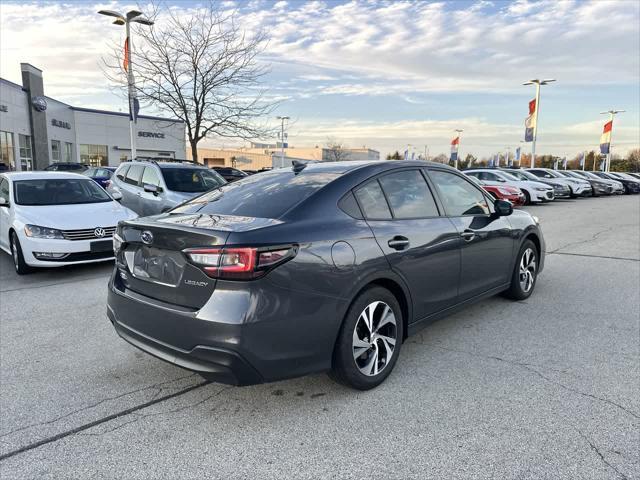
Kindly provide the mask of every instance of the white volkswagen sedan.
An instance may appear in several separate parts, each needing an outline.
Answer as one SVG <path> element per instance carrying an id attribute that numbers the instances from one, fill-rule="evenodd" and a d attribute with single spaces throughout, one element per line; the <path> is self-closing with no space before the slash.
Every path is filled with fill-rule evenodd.
<path id="1" fill-rule="evenodd" d="M 79 174 L 60 172 L 13 172 L 0 174 L 0 248 L 12 256 L 18 274 L 28 273 L 35 267 L 55 267 L 73 264 L 107 261 L 113 258 L 112 237 L 119 221 L 135 218 L 136 214 L 119 203 L 92 179 Z"/>

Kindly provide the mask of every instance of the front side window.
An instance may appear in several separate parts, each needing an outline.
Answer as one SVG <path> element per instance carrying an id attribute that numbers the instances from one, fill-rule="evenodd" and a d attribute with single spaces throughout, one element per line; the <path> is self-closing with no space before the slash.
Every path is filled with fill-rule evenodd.
<path id="1" fill-rule="evenodd" d="M 162 174 L 168 189 L 172 191 L 192 193 L 203 193 L 212 189 L 217 188 L 227 183 L 219 174 L 211 170 L 203 168 L 173 168 L 162 168 Z"/>
<path id="2" fill-rule="evenodd" d="M 93 167 L 106 166 L 108 165 L 108 154 L 106 145 L 102 145 L 80 144 L 80 162 Z"/>
<path id="3" fill-rule="evenodd" d="M 95 182 L 89 179 L 36 179 L 32 180 L 20 180 L 14 182 L 14 192 L 15 202 L 20 205 L 35 206 L 99 203 L 112 201 L 108 194 Z"/>
<path id="4" fill-rule="evenodd" d="M 355 194 L 359 204 L 364 214 L 367 219 L 391 219 L 392 217 L 388 204 L 378 180 L 372 180 L 355 191 Z"/>
<path id="5" fill-rule="evenodd" d="M 11 132 L 0 131 L 0 162 L 9 168 L 9 170 L 15 170 L 14 152 L 13 135 Z"/>
<path id="6" fill-rule="evenodd" d="M 151 185 L 160 186 L 160 179 L 158 173 L 154 167 L 147 166 L 144 171 L 141 182 L 143 185 L 147 184 Z"/>
<path id="7" fill-rule="evenodd" d="M 423 176 L 418 170 L 407 170 L 385 175 L 379 178 L 380 183 L 390 205 L 394 218 L 401 219 L 422 218 L 438 216 L 438 212 L 435 201 Z"/>
<path id="8" fill-rule="evenodd" d="M 29 171 L 33 170 L 32 144 L 30 136 L 19 134 L 19 147 L 20 159 L 21 167 L 22 171 Z"/>
<path id="9" fill-rule="evenodd" d="M 429 174 L 435 185 L 438 190 L 448 216 L 478 215 L 490 214 L 490 209 L 486 199 L 482 192 L 470 182 L 456 174 L 440 170 L 431 170 Z"/>
<path id="10" fill-rule="evenodd" d="M 52 161 L 57 162 L 61 161 L 61 142 L 58 140 L 52 140 L 51 143 Z"/>

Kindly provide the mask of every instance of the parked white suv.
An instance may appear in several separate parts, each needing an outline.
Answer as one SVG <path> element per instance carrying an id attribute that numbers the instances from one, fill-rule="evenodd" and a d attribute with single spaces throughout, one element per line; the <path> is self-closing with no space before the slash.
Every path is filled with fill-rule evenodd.
<path id="1" fill-rule="evenodd" d="M 551 169 L 543 168 L 528 168 L 527 171 L 542 179 L 551 180 L 565 183 L 571 190 L 571 197 L 574 198 L 581 196 L 592 195 L 592 190 L 591 185 L 588 181 L 575 178 L 568 178 Z"/>
<path id="2" fill-rule="evenodd" d="M 525 204 L 553 201 L 555 196 L 553 187 L 540 182 L 525 180 L 516 177 L 507 172 L 489 168 L 484 169 L 473 169 L 464 171 L 464 174 L 472 176 L 490 185 L 509 185 L 519 188 L 525 195 L 526 199 Z"/>

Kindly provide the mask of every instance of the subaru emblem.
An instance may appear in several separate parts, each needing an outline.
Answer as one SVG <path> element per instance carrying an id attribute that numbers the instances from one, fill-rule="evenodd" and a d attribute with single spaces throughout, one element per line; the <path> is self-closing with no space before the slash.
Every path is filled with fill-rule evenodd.
<path id="1" fill-rule="evenodd" d="M 94 229 L 94 236 L 97 238 L 103 238 L 106 234 L 104 228 L 98 227 Z"/>
<path id="2" fill-rule="evenodd" d="M 146 231 L 146 230 L 141 233 L 141 241 L 145 244 L 150 245 L 153 241 L 153 235 L 150 231 Z"/>

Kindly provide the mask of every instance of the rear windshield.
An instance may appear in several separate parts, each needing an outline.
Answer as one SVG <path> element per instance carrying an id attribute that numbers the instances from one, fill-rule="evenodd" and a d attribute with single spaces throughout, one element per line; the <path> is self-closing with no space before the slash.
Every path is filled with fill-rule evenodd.
<path id="1" fill-rule="evenodd" d="M 14 182 L 14 194 L 17 204 L 22 205 L 35 206 L 79 204 L 107 202 L 112 201 L 111 197 L 95 182 L 90 179 L 40 179 L 38 180 L 22 180 Z"/>
<path id="2" fill-rule="evenodd" d="M 193 193 L 206 192 L 227 183 L 222 177 L 214 171 L 203 168 L 161 168 L 162 172 L 167 188 L 172 191 Z"/>
<path id="3" fill-rule="evenodd" d="M 196 213 L 230 215 L 267 218 L 278 218 L 293 206 L 305 199 L 321 188 L 341 175 L 337 173 L 305 173 L 297 175 L 290 171 L 273 173 L 263 173 L 247 177 L 195 198 L 170 211 L 177 213 Z"/>

